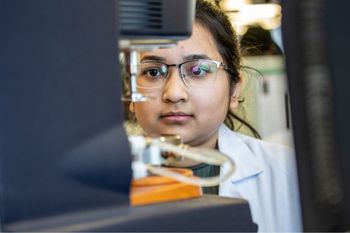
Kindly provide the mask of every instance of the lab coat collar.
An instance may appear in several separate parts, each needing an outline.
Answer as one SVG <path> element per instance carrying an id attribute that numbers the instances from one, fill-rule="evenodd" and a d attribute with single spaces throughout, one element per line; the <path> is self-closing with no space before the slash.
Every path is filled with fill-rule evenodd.
<path id="1" fill-rule="evenodd" d="M 259 174 L 263 171 L 263 167 L 261 163 L 256 156 L 251 150 L 248 146 L 246 142 L 242 139 L 245 137 L 231 130 L 225 125 L 222 125 L 219 130 L 218 144 L 219 150 L 223 153 L 227 155 L 234 161 L 236 169 L 234 173 L 230 178 L 231 182 L 236 182 Z M 222 168 L 223 173 L 227 169 L 224 164 Z"/>

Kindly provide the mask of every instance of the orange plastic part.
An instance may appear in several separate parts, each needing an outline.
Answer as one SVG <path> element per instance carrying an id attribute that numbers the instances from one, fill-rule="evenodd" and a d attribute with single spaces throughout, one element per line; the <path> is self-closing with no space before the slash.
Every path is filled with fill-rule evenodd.
<path id="1" fill-rule="evenodd" d="M 132 181 L 130 199 L 132 207 L 133 206 L 145 205 L 164 202 L 179 200 L 188 199 L 202 196 L 202 190 L 200 186 L 183 183 L 167 177 L 157 176 L 150 176 L 143 178 Z M 189 176 L 193 176 L 191 169 L 171 168 L 173 171 L 181 173 L 183 175 Z"/>

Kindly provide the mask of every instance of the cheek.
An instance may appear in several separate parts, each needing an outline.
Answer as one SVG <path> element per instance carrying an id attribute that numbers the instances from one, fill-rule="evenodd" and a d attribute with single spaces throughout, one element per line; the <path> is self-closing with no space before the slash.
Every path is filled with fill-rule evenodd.
<path id="1" fill-rule="evenodd" d="M 229 91 L 224 88 L 215 88 L 213 89 L 202 89 L 201 92 L 193 96 L 193 98 L 196 103 L 196 109 L 198 113 L 200 118 L 210 123 L 211 119 L 215 121 L 223 121 L 227 114 L 229 106 Z"/>
<path id="2" fill-rule="evenodd" d="M 139 103 L 135 103 L 135 115 L 139 124 L 144 130 L 146 132 L 152 131 L 152 129 L 154 129 L 157 122 L 157 114 L 156 116 L 157 110 L 157 106 L 160 106 L 152 103 L 154 102 L 150 101 L 149 102 Z"/>
<path id="3" fill-rule="evenodd" d="M 157 91 L 154 90 L 150 91 L 139 89 L 138 88 L 138 92 L 150 98 L 150 100 L 149 101 L 141 102 L 136 102 L 134 105 L 134 112 L 136 117 L 138 121 L 141 126 L 147 126 L 147 122 L 152 122 L 156 116 L 158 109 L 160 105 L 159 103 L 161 94 L 161 92 Z"/>

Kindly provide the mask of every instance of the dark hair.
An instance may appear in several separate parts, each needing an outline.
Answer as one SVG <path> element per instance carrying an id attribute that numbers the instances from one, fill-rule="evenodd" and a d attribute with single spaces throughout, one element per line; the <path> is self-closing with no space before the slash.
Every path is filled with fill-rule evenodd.
<path id="1" fill-rule="evenodd" d="M 242 36 L 240 45 L 241 45 L 242 50 L 242 54 L 246 56 L 270 55 L 283 55 L 283 53 L 281 49 L 274 41 L 269 31 L 265 29 L 258 25 L 254 25 L 249 27 L 246 33 Z"/>
<path id="2" fill-rule="evenodd" d="M 218 51 L 222 57 L 227 67 L 226 71 L 229 75 L 231 88 L 230 87 L 231 92 L 232 92 L 241 78 L 240 76 L 241 64 L 241 57 L 239 43 L 238 38 L 228 16 L 220 8 L 213 4 L 207 1 L 203 0 L 196 0 L 196 9 L 195 18 L 196 22 L 207 29 L 211 34 L 214 40 L 217 47 Z M 239 122 L 248 128 L 252 132 L 255 137 L 260 138 L 260 136 L 256 130 L 248 123 L 243 119 L 239 117 L 229 109 L 225 122 L 226 125 L 233 130 L 235 130 L 234 122 L 235 120 Z M 243 102 L 242 98 L 239 102 Z"/>
<path id="3" fill-rule="evenodd" d="M 239 73 L 240 67 L 240 52 L 238 39 L 236 34 L 226 14 L 220 9 L 214 5 L 206 1 L 200 0 L 196 0 L 196 10 L 195 19 L 197 23 L 206 28 L 212 35 L 217 47 L 218 51 L 224 60 L 224 62 L 227 66 L 227 71 L 229 75 L 231 81 L 235 84 L 240 81 Z"/>

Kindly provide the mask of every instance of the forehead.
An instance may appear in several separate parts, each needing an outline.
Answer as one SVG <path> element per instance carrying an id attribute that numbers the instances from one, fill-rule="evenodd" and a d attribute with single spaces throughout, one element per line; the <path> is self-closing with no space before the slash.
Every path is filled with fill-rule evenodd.
<path id="1" fill-rule="evenodd" d="M 141 53 L 141 61 L 145 57 L 151 56 L 155 56 L 163 58 L 165 63 L 180 63 L 194 55 L 201 55 L 201 56 L 205 55 L 209 58 L 215 60 L 222 61 L 221 55 L 219 53 L 213 38 L 210 32 L 204 27 L 197 23 L 195 23 L 193 27 L 192 34 L 190 38 L 179 42 L 176 46 L 169 48 L 162 49 L 158 49 Z"/>

